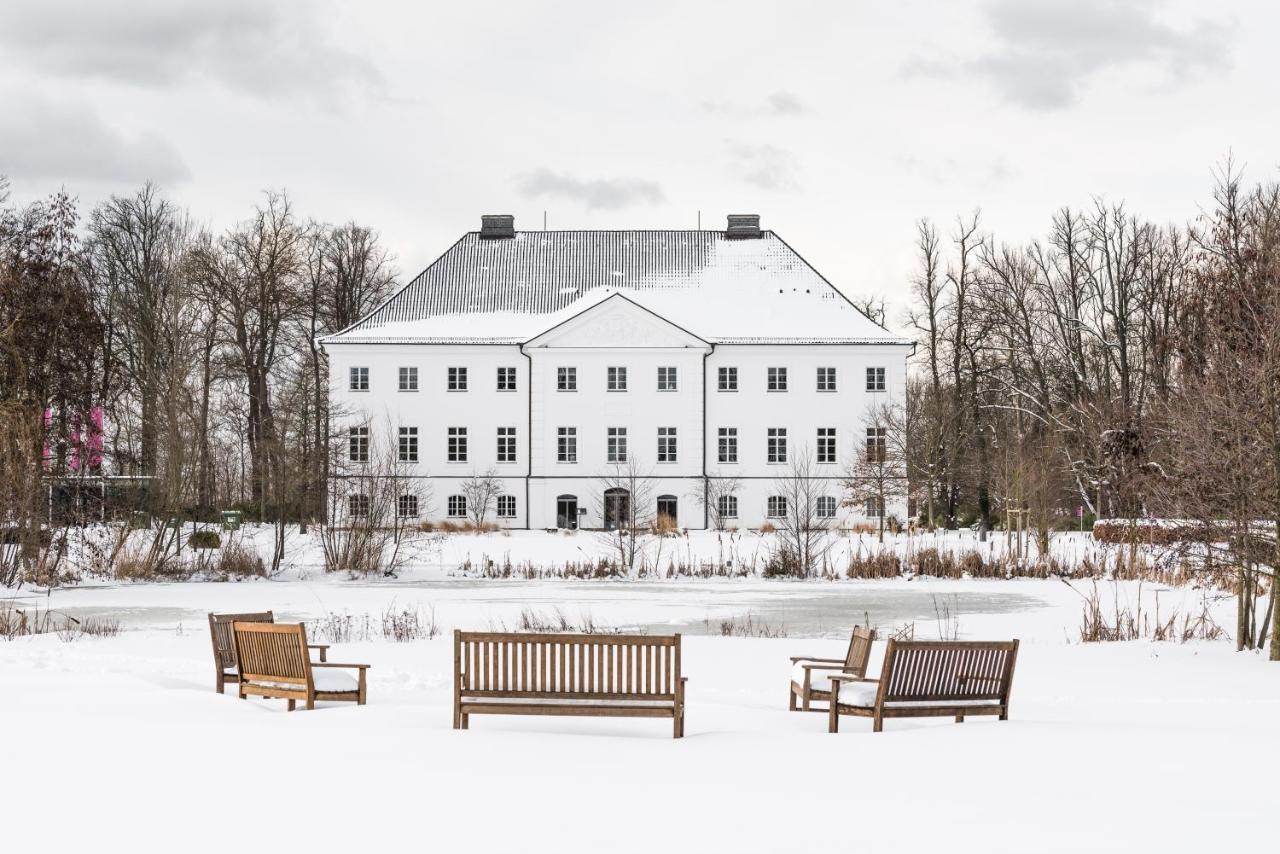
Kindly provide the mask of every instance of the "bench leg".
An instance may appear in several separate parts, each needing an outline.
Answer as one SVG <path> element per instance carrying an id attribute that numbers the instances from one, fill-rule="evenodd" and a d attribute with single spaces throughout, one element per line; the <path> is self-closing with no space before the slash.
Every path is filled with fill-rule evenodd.
<path id="1" fill-rule="evenodd" d="M 874 714 L 873 723 L 873 732 L 882 732 L 883 728 L 883 717 L 878 708 Z"/>
<path id="2" fill-rule="evenodd" d="M 955 723 L 963 723 L 965 719 L 965 714 L 957 714 L 955 717 Z"/>
<path id="3" fill-rule="evenodd" d="M 793 683 L 792 685 L 789 685 L 789 711 L 797 711 L 797 698 Z"/>
<path id="4" fill-rule="evenodd" d="M 225 682 L 225 676 L 221 670 L 219 670 L 216 676 L 216 689 L 219 694 L 224 694 Z"/>
<path id="5" fill-rule="evenodd" d="M 683 708 L 677 708 L 673 717 L 673 738 L 682 738 L 684 735 L 684 712 Z"/>
<path id="6" fill-rule="evenodd" d="M 460 714 L 460 729 L 465 730 L 469 729 L 469 714 Z"/>
<path id="7" fill-rule="evenodd" d="M 296 706 L 296 701 L 293 699 L 287 699 L 287 711 L 291 712 L 295 710 Z"/>
<path id="8" fill-rule="evenodd" d="M 834 702 L 829 704 L 829 733 L 838 733 L 839 719 L 838 704 Z"/>

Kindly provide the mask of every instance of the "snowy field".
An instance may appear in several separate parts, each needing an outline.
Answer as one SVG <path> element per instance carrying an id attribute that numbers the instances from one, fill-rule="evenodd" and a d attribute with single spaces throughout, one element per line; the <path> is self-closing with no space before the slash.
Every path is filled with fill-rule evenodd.
<path id="1" fill-rule="evenodd" d="M 755 579 L 645 582 L 483 582 L 420 577 L 368 582 L 291 571 L 287 580 L 217 583 L 89 585 L 17 601 L 83 616 L 115 615 L 125 629 L 115 637 L 63 640 L 51 635 L 0 642 L 0 714 L 8 804 L 23 803 L 5 817 L 3 835 L 11 850 L 223 851 L 240 843 L 251 849 L 495 851 L 1010 851 L 1207 851 L 1259 844 L 1273 812 L 1272 766 L 1280 751 L 1280 667 L 1221 642 L 1077 644 L 1084 582 L 1017 580 L 778 582 Z M 451 730 L 451 629 L 514 625 L 525 608 L 605 625 L 688 632 L 683 659 L 689 681 L 687 737 L 671 740 L 669 722 L 628 719 L 481 717 L 465 733 Z M 886 630 L 914 621 L 917 637 L 1021 638 L 1010 721 L 892 720 L 876 735 L 867 720 L 845 719 L 840 735 L 827 735 L 825 715 L 787 712 L 789 655 L 842 655 L 849 627 L 867 616 Z M 330 660 L 370 663 L 370 703 L 364 707 L 330 704 L 288 715 L 282 701 L 245 701 L 215 694 L 205 611 L 266 609 L 314 623 L 329 614 L 378 615 L 390 607 L 434 614 L 441 636 L 403 644 L 376 638 L 335 645 Z M 1145 586 L 1144 608 L 1198 608 L 1200 591 Z M 786 638 L 720 637 L 718 625 L 748 615 Z M 1105 598 L 1137 604 L 1137 584 L 1105 585 Z M 1211 604 L 1218 621 L 1230 626 L 1230 601 Z"/>

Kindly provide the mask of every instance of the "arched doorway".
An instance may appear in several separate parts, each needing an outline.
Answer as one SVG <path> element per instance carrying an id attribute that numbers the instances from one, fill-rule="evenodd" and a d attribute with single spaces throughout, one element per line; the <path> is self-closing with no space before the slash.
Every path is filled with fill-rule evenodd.
<path id="1" fill-rule="evenodd" d="M 557 497 L 557 508 L 556 513 L 557 527 L 563 529 L 577 529 L 579 516 L 578 509 L 578 500 L 575 495 L 563 494 Z"/>
<path id="2" fill-rule="evenodd" d="M 604 524 L 606 529 L 614 529 L 626 527 L 630 527 L 631 521 L 630 500 L 631 496 L 628 490 L 621 488 L 612 488 L 604 491 Z"/>

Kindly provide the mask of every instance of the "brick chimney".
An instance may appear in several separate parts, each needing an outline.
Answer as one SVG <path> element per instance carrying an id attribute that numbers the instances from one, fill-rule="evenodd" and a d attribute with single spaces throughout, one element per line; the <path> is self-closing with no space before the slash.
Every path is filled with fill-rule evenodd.
<path id="1" fill-rule="evenodd" d="M 763 235 L 760 228 L 760 216 L 756 214 L 746 215 L 728 215 L 727 221 L 726 239 L 736 239 L 759 238 Z"/>
<path id="2" fill-rule="evenodd" d="M 515 235 L 513 215 L 482 215 L 482 222 L 480 234 L 481 239 L 492 239 L 513 238 Z"/>

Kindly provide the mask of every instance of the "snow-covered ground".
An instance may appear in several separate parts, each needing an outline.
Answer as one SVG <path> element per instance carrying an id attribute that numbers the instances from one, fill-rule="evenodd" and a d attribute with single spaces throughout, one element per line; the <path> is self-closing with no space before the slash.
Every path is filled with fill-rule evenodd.
<path id="1" fill-rule="evenodd" d="M 1272 767 L 1280 751 L 1280 666 L 1220 642 L 1076 644 L 1086 582 L 1016 580 L 783 582 L 757 580 L 476 582 L 423 576 L 370 582 L 296 571 L 281 581 L 84 586 L 22 601 L 81 615 L 116 615 L 126 628 L 118 636 L 65 641 L 51 635 L 0 642 L 0 750 L 6 770 L 3 840 L 11 849 L 175 851 L 250 849 L 509 851 L 1010 851 L 1202 851 L 1261 845 L 1273 822 Z M 513 625 L 524 608 L 612 625 L 686 631 L 684 669 L 689 678 L 687 738 L 671 740 L 669 722 L 627 719 L 484 717 L 463 733 L 450 729 L 451 629 Z M 848 719 L 839 735 L 827 735 L 825 716 L 785 710 L 790 654 L 841 655 L 849 627 L 867 614 L 884 629 L 915 621 L 918 637 L 958 630 L 961 638 L 1022 638 L 1010 721 L 893 720 L 877 735 L 864 720 Z M 330 613 L 377 616 L 390 606 L 433 613 L 443 633 L 434 639 L 397 644 L 380 638 L 335 646 L 330 659 L 371 663 L 369 706 L 335 705 L 287 714 L 283 702 L 242 701 L 215 693 L 205 611 L 267 608 L 314 623 Z M 787 638 L 715 637 L 720 621 L 748 615 L 788 634 Z M 1201 592 L 1180 588 L 1158 592 L 1161 609 L 1198 609 Z M 1137 584 L 1101 585 L 1103 602 L 1138 603 Z M 1210 603 L 1218 622 L 1230 626 L 1231 602 Z M 1155 608 L 1158 588 L 1147 584 L 1141 594 L 1145 610 Z"/>

